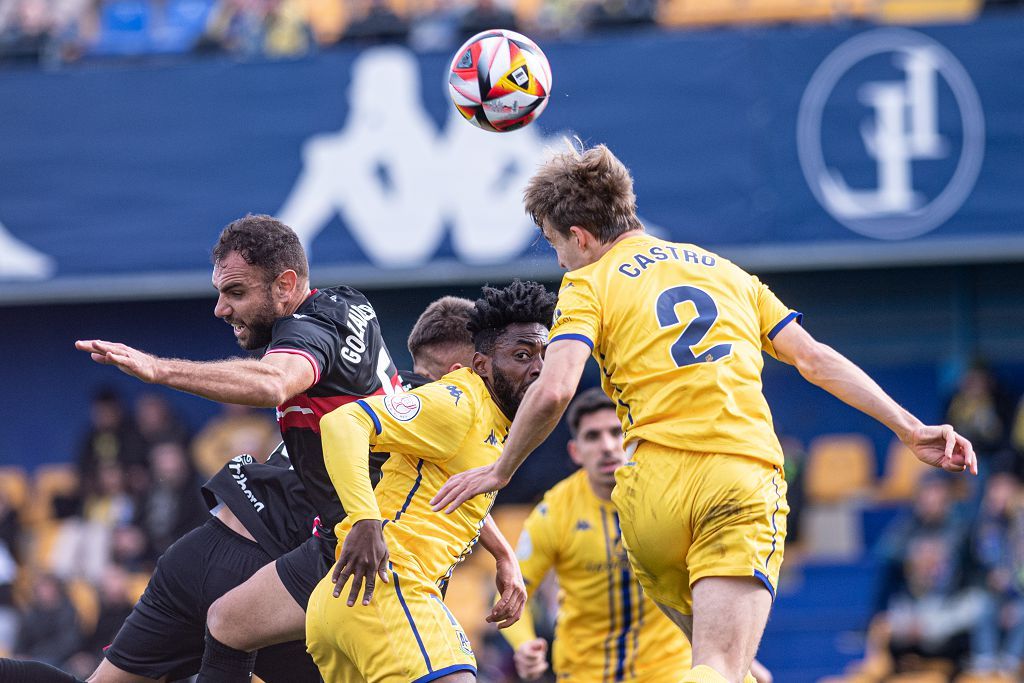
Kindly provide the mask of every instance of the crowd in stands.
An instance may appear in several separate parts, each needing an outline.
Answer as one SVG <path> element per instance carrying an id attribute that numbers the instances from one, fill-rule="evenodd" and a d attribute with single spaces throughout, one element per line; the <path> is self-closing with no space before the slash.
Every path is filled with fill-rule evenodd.
<path id="1" fill-rule="evenodd" d="M 0 468 L 0 653 L 46 661 L 86 678 L 145 586 L 160 554 L 181 535 L 204 522 L 208 514 L 199 485 L 238 453 L 268 453 L 280 439 L 270 413 L 226 405 L 193 436 L 160 393 L 141 393 L 129 409 L 119 394 L 103 388 L 92 397 L 90 419 L 73 463 L 43 465 L 18 484 L 16 468 Z M 895 673 L 935 669 L 945 681 L 964 671 L 965 680 L 1015 680 L 1024 660 L 1024 399 L 1016 403 L 1002 394 L 991 374 L 980 365 L 965 373 L 946 410 L 946 420 L 974 441 L 980 457 L 981 476 L 969 480 L 921 467 L 909 487 L 889 496 L 886 481 L 871 485 L 872 504 L 890 510 L 887 526 L 865 550 L 880 568 L 865 660 L 845 681 L 881 681 Z M 822 456 L 817 445 L 807 449 L 796 439 L 783 436 L 790 505 L 787 562 L 792 564 L 815 551 L 801 520 L 823 497 L 812 464 Z M 508 645 L 480 619 L 468 618 L 477 647 L 482 681 L 515 681 Z M 485 611 L 489 599 L 482 585 L 493 584 L 493 570 L 482 553 L 474 553 L 453 583 L 449 601 Z M 514 538 L 530 504 L 498 506 L 494 513 L 506 534 Z M 536 621 L 541 632 L 551 629 L 557 611 L 555 586 L 544 586 Z"/>
<path id="2" fill-rule="evenodd" d="M 868 639 L 866 658 L 850 681 L 881 681 L 894 674 L 934 672 L 937 680 L 980 681 L 1016 681 L 1024 672 L 1024 470 L 1024 399 L 1016 406 L 1000 391 L 994 377 L 980 365 L 965 373 L 946 411 L 946 421 L 972 440 L 979 455 L 980 476 L 974 480 L 953 477 L 939 471 L 926 471 L 918 482 L 910 505 L 892 520 L 871 552 L 881 568 Z"/>
<path id="3" fill-rule="evenodd" d="M 1021 7 L 1024 0 L 877 0 L 836 4 L 828 0 L 720 0 L 710 3 L 687 0 L 0 0 L 0 63 L 38 63 L 54 66 L 89 58 L 130 57 L 198 53 L 226 53 L 240 59 L 300 57 L 339 44 L 403 43 L 422 51 L 454 49 L 464 39 L 482 30 L 499 27 L 523 31 L 542 41 L 578 36 L 593 30 L 660 24 L 671 26 L 743 25 L 752 23 L 809 22 L 861 20 L 895 22 L 970 20 L 985 7 Z"/>

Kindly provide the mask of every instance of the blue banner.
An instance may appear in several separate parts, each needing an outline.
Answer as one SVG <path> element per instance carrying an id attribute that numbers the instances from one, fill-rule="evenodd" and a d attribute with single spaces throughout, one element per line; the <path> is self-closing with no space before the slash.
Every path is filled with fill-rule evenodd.
<path id="1" fill-rule="evenodd" d="M 371 286 L 469 281 L 513 275 L 554 276 L 557 267 L 521 210 L 521 188 L 545 152 L 568 134 L 609 145 L 634 171 L 641 218 L 656 233 L 716 249 L 751 269 L 771 269 L 992 260 L 1024 257 L 1024 49 L 1024 18 L 1001 17 L 963 26 L 857 29 L 782 27 L 757 30 L 635 34 L 544 46 L 554 73 L 553 99 L 538 124 L 510 134 L 485 133 L 461 121 L 446 97 L 445 72 L 450 54 L 415 54 L 404 48 L 343 49 L 300 61 L 240 64 L 210 59 L 162 66 L 100 65 L 55 72 L 7 71 L 0 78 L 0 302 L 189 295 L 209 290 L 209 249 L 223 224 L 248 212 L 273 213 L 295 227 L 309 249 L 315 278 Z"/>

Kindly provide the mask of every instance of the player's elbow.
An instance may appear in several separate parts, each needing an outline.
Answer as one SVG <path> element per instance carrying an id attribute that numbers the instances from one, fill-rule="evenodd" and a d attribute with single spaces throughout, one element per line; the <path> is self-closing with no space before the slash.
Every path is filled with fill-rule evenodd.
<path id="1" fill-rule="evenodd" d="M 794 363 L 800 373 L 805 379 L 813 384 L 820 384 L 830 374 L 829 370 L 835 353 L 828 345 L 812 340 L 802 346 L 795 355 Z"/>
<path id="2" fill-rule="evenodd" d="M 560 382 L 544 382 L 538 381 L 534 386 L 540 407 L 545 411 L 558 411 L 564 409 L 572 399 L 575 392 L 575 387 L 571 387 L 564 383 Z"/>

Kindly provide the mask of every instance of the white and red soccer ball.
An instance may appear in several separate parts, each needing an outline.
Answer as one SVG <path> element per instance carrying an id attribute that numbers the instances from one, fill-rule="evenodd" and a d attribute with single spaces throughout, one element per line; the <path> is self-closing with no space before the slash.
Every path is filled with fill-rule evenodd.
<path id="1" fill-rule="evenodd" d="M 495 132 L 507 132 L 523 127 L 535 120 L 546 107 L 551 89 L 552 79 L 549 63 L 542 51 L 533 41 L 521 34 L 503 29 L 483 31 L 469 39 L 455 54 L 449 70 L 449 93 L 457 109 L 467 121 L 483 129 Z"/>

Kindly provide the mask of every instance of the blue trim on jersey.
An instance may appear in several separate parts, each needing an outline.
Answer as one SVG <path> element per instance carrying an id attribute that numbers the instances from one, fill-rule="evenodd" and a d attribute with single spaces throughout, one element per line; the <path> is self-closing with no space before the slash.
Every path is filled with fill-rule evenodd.
<path id="1" fill-rule="evenodd" d="M 620 592 L 622 600 L 622 626 L 617 641 L 617 649 L 615 673 L 615 682 L 621 682 L 625 679 L 628 639 L 629 632 L 632 625 L 631 582 L 629 572 L 624 569 L 620 573 Z M 617 532 L 616 542 L 621 543 L 621 530 L 618 513 L 612 512 Z"/>
<path id="2" fill-rule="evenodd" d="M 602 506 L 601 511 L 602 526 L 605 544 L 607 565 L 611 568 L 611 559 L 612 555 L 611 550 L 610 537 L 608 531 L 607 515 L 605 510 Z M 608 573 L 608 587 L 610 623 L 614 624 L 615 618 L 614 575 L 610 570 Z M 611 632 L 604 639 L 604 669 L 602 681 L 606 681 L 608 679 L 611 660 L 609 647 L 611 640 Z"/>
<path id="3" fill-rule="evenodd" d="M 776 520 L 776 516 L 780 509 L 781 501 L 781 493 L 779 489 L 777 478 L 779 472 L 778 467 L 775 467 L 776 473 L 773 477 L 772 481 L 777 495 L 777 500 L 775 509 L 772 515 L 772 526 L 773 530 L 772 543 L 772 549 L 767 558 L 766 557 L 765 568 L 767 569 L 771 558 L 776 550 L 778 530 Z"/>
<path id="4" fill-rule="evenodd" d="M 449 674 L 459 671 L 472 671 L 475 677 L 478 671 L 474 666 L 467 664 L 457 664 L 446 667 L 425 675 L 412 681 L 412 683 L 427 683 Z"/>
<path id="5" fill-rule="evenodd" d="M 776 596 L 776 591 L 767 575 L 762 572 L 758 570 L 754 570 L 753 575 L 763 583 L 771 595 L 773 602 Z"/>
<path id="6" fill-rule="evenodd" d="M 548 343 L 550 344 L 560 340 L 574 340 L 582 342 L 586 344 L 593 350 L 595 345 L 593 341 L 584 335 L 576 333 L 564 333 L 551 338 Z"/>
<path id="7" fill-rule="evenodd" d="M 380 435 L 382 431 L 382 425 L 377 415 L 373 410 L 364 400 L 361 399 L 356 401 L 356 402 L 372 419 L 377 435 Z"/>
<path id="8" fill-rule="evenodd" d="M 405 601 L 400 587 L 399 576 L 393 569 L 389 561 L 389 566 L 392 570 L 392 574 L 397 595 L 414 635 L 429 672 L 434 673 L 429 657 L 409 609 Z M 417 680 L 431 680 L 424 677 Z"/>
<path id="9" fill-rule="evenodd" d="M 767 335 L 768 340 L 773 340 L 776 335 L 789 323 L 796 319 L 798 324 L 802 324 L 803 313 L 798 312 L 792 311 L 772 328 Z"/>
<path id="10" fill-rule="evenodd" d="M 453 615 L 447 607 L 442 600 L 435 595 L 431 593 L 430 597 L 437 601 L 446 614 L 452 626 L 457 626 L 458 628 L 459 624 Z"/>
<path id="11" fill-rule="evenodd" d="M 419 459 L 417 466 L 417 477 L 401 509 L 396 514 L 392 521 L 398 522 L 402 514 L 406 511 L 410 504 L 422 481 L 422 467 L 424 463 L 424 459 Z"/>

